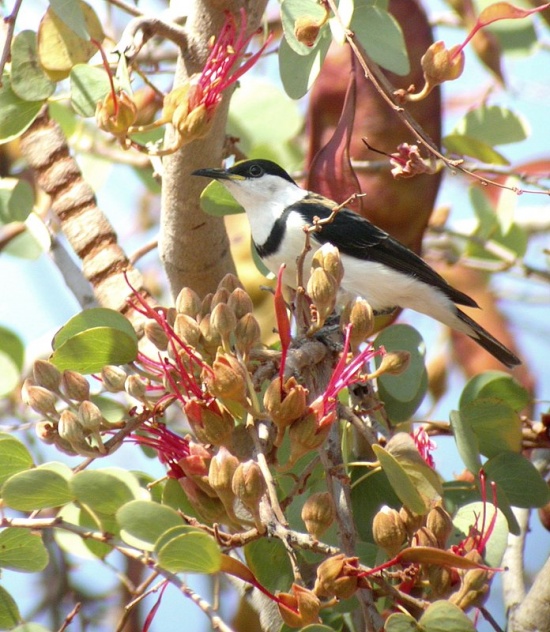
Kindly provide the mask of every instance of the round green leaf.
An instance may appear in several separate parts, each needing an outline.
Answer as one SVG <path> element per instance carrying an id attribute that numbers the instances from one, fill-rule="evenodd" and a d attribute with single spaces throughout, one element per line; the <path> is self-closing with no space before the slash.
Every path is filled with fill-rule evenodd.
<path id="1" fill-rule="evenodd" d="M 12 629 L 22 620 L 16 602 L 8 592 L 0 585 L 0 630 L 5 630 Z"/>
<path id="2" fill-rule="evenodd" d="M 2 496 L 5 504 L 10 507 L 22 511 L 31 511 L 39 509 L 58 507 L 64 505 L 72 500 L 72 495 L 70 491 L 67 474 L 62 474 L 63 469 L 55 464 L 47 464 L 37 468 L 20 472 L 7 480 L 2 489 Z M 69 473 L 70 469 L 65 466 Z"/>
<path id="3" fill-rule="evenodd" d="M 306 95 L 313 84 L 319 73 L 331 42 L 331 35 L 329 29 L 322 29 L 321 34 L 315 46 L 311 48 L 308 55 L 299 55 L 291 48 L 286 39 L 282 39 L 279 48 L 279 67 L 281 79 L 286 93 L 293 99 L 299 99 Z"/>
<path id="4" fill-rule="evenodd" d="M 492 567 L 499 567 L 506 549 L 509 531 L 506 518 L 502 511 L 494 507 L 492 503 L 474 502 L 459 508 L 453 519 L 453 532 L 447 546 L 458 544 L 468 536 L 473 526 L 479 533 L 484 525 L 487 530 L 494 516 L 494 511 L 498 512 L 489 538 L 486 543 L 484 555 L 485 563 Z M 486 516 L 483 521 L 484 511 Z"/>
<path id="5" fill-rule="evenodd" d="M 374 452 L 383 470 L 387 476 L 393 489 L 404 505 L 417 514 L 423 515 L 427 513 L 428 508 L 414 483 L 409 477 L 406 471 L 392 455 L 379 445 L 373 445 Z"/>
<path id="6" fill-rule="evenodd" d="M 522 437 L 521 420 L 518 414 L 508 405 L 497 399 L 479 398 L 461 407 L 460 414 L 462 421 L 470 425 L 478 440 L 480 453 L 490 458 L 504 451 L 520 452 L 522 445 Z"/>
<path id="7" fill-rule="evenodd" d="M 108 75 L 103 68 L 98 68 L 84 64 L 78 64 L 72 68 L 70 75 L 70 86 L 71 102 L 74 109 L 78 114 L 85 118 L 95 116 L 96 108 L 98 102 L 102 101 L 111 89 Z"/>
<path id="8" fill-rule="evenodd" d="M 153 551 L 155 543 L 165 532 L 174 527 L 182 526 L 182 519 L 174 509 L 154 502 L 135 500 L 124 505 L 116 512 L 116 518 L 121 530 L 121 538 L 129 545 L 142 550 Z"/>
<path id="9" fill-rule="evenodd" d="M 420 628 L 423 632 L 448 632 L 451 630 L 454 632 L 475 632 L 476 628 L 472 622 L 468 617 L 461 609 L 445 600 L 439 600 L 430 605 L 419 620 Z"/>
<path id="10" fill-rule="evenodd" d="M 300 55 L 304 56 L 309 54 L 312 47 L 305 44 L 299 41 L 295 34 L 296 21 L 305 18 L 311 23 L 318 23 L 325 18 L 326 14 L 325 10 L 317 0 L 283 0 L 281 7 L 281 18 L 285 39 L 294 52 Z M 326 29 L 325 25 L 321 30 Z"/>
<path id="11" fill-rule="evenodd" d="M 0 435 L 0 489 L 6 480 L 15 474 L 27 470 L 33 466 L 33 460 L 31 455 L 23 443 L 11 435 L 2 433 Z"/>
<path id="12" fill-rule="evenodd" d="M 171 529 L 163 534 L 155 546 L 159 566 L 171 572 L 191 572 L 205 574 L 210 574 L 218 572 L 221 566 L 221 553 L 218 545 L 212 537 L 200 530 L 184 526 L 178 526 Z"/>
<path id="13" fill-rule="evenodd" d="M 293 581 L 293 575 L 292 570 L 285 547 L 280 540 L 262 538 L 246 545 L 244 549 L 246 564 L 261 585 L 265 587 L 272 592 L 282 591 L 284 592 L 288 591 Z"/>
<path id="14" fill-rule="evenodd" d="M 212 181 L 204 188 L 200 196 L 200 202 L 202 210 L 207 214 L 218 217 L 235 214 L 244 213 L 244 209 L 239 205 L 223 185 L 216 181 Z"/>
<path id="15" fill-rule="evenodd" d="M 394 613 L 389 616 L 386 621 L 384 627 L 384 632 L 424 632 L 413 617 L 407 614 L 401 613 Z"/>
<path id="16" fill-rule="evenodd" d="M 526 389 L 522 386 L 508 374 L 500 371 L 487 371 L 471 378 L 466 385 L 461 395 L 459 404 L 460 408 L 478 398 L 488 398 L 501 400 L 515 410 L 520 411 L 529 405 L 531 399 L 529 394 Z"/>
<path id="17" fill-rule="evenodd" d="M 89 38 L 83 7 L 84 4 L 78 0 L 50 0 L 50 6 L 57 16 L 76 34 L 83 40 L 88 40 Z"/>
<path id="18" fill-rule="evenodd" d="M 10 81 L 7 75 L 3 75 L 3 84 L 0 90 L 0 144 L 9 142 L 19 136 L 28 129 L 38 114 L 44 101 L 26 101 L 17 96 L 11 87 Z"/>
<path id="19" fill-rule="evenodd" d="M 106 327 L 117 329 L 128 336 L 132 336 L 137 339 L 134 329 L 129 320 L 115 310 L 104 308 L 92 308 L 84 310 L 72 318 L 56 333 L 52 342 L 52 346 L 55 350 L 75 335 L 93 328 Z"/>
<path id="20" fill-rule="evenodd" d="M 529 124 L 524 118 L 501 106 L 491 105 L 483 105 L 470 111 L 466 115 L 456 126 L 453 133 L 471 137 L 483 142 L 490 146 L 524 141 L 529 136 Z"/>
<path id="21" fill-rule="evenodd" d="M 354 12 L 351 20 L 350 29 L 372 59 L 382 67 L 398 75 L 406 75 L 411 71 L 405 42 L 401 28 L 396 19 L 387 11 L 378 6 L 374 6 L 369 2 L 356 2 Z"/>
<path id="22" fill-rule="evenodd" d="M 521 454 L 510 452 L 503 452 L 485 462 L 484 469 L 488 477 L 497 483 L 504 493 L 512 506 L 528 508 L 533 507 L 541 507 L 550 501 L 550 492 L 549 487 L 533 464 Z"/>
<path id="23" fill-rule="evenodd" d="M 33 189 L 27 181 L 14 178 L 2 178 L 0 181 L 0 223 L 6 224 L 14 221 L 21 222 L 25 221 L 33 209 L 34 201 L 34 196 Z"/>
<path id="24" fill-rule="evenodd" d="M 452 411 L 450 414 L 450 420 L 457 446 L 458 451 L 463 462 L 469 471 L 474 474 L 478 473 L 481 467 L 481 462 L 479 448 L 479 442 L 468 418 L 462 416 L 459 411 Z"/>
<path id="25" fill-rule="evenodd" d="M 71 481 L 71 489 L 76 500 L 93 511 L 97 511 L 106 514 L 114 514 L 123 505 L 135 499 L 140 490 L 136 480 L 131 473 L 121 469 L 110 468 L 102 470 L 85 470 L 74 475 Z"/>
<path id="26" fill-rule="evenodd" d="M 0 398 L 8 395 L 17 388 L 20 380 L 20 371 L 10 356 L 1 350 L 0 351 Z M 0 463 L 0 472 L 2 468 Z"/>
<path id="27" fill-rule="evenodd" d="M 55 539 L 60 548 L 74 556 L 87 560 L 97 560 L 97 558 L 103 558 L 113 549 L 106 544 L 88 539 L 84 539 L 76 533 L 73 533 L 63 529 L 56 529 L 54 532 Z M 58 515 L 58 517 L 68 523 L 85 527 L 88 531 L 107 532 L 111 534 L 116 534 L 118 530 L 117 524 L 112 527 L 105 518 L 105 515 L 95 512 L 93 515 L 84 509 L 78 507 L 73 503 L 69 503 L 62 508 Z"/>
<path id="28" fill-rule="evenodd" d="M 442 139 L 443 146 L 450 152 L 461 156 L 465 155 L 479 160 L 486 163 L 500 165 L 508 165 L 509 161 L 501 154 L 494 149 L 488 144 L 478 139 L 461 134 L 453 133 L 446 136 Z"/>
<path id="29" fill-rule="evenodd" d="M 19 528 L 6 528 L 0 532 L 0 567 L 22 572 L 38 572 L 44 570 L 49 561 L 49 555 L 40 535 L 32 533 L 25 529 Z"/>
<path id="30" fill-rule="evenodd" d="M 11 49 L 11 85 L 15 94 L 26 101 L 39 101 L 44 100 L 51 96 L 55 89 L 55 83 L 51 81 L 43 70 L 38 59 L 36 32 L 29 30 L 24 30 L 14 38 Z"/>
<path id="31" fill-rule="evenodd" d="M 385 392 L 399 401 L 408 402 L 416 398 L 422 383 L 425 371 L 424 357 L 425 353 L 425 344 L 419 332 L 409 325 L 397 324 L 383 330 L 376 338 L 374 342 L 375 349 L 382 346 L 388 351 L 408 351 L 410 355 L 410 363 L 406 371 L 398 375 L 383 375 L 378 379 L 378 383 L 383 383 Z M 382 358 L 376 356 L 375 361 L 376 368 L 380 366 Z"/>

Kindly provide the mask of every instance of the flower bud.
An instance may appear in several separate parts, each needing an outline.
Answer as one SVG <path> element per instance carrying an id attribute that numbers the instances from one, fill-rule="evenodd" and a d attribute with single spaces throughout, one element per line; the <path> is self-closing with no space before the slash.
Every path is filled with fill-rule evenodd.
<path id="1" fill-rule="evenodd" d="M 227 522 L 227 515 L 223 504 L 219 498 L 215 497 L 211 497 L 201 489 L 197 485 L 192 479 L 183 476 L 179 482 L 192 506 L 206 523 L 210 524 Z"/>
<path id="2" fill-rule="evenodd" d="M 310 590 L 296 584 L 291 587 L 292 593 L 279 593 L 278 596 L 279 601 L 278 606 L 280 615 L 286 625 L 295 628 L 302 628 L 311 624 L 320 622 L 319 615 L 321 605 L 317 596 Z"/>
<path id="3" fill-rule="evenodd" d="M 246 313 L 238 320 L 235 331 L 235 344 L 238 351 L 246 358 L 248 355 L 251 349 L 259 343 L 261 336 L 261 332 L 259 323 L 252 313 Z"/>
<path id="4" fill-rule="evenodd" d="M 230 294 L 236 289 L 244 289 L 242 284 L 238 277 L 231 273 L 227 273 L 218 284 L 218 289 L 225 288 Z"/>
<path id="5" fill-rule="evenodd" d="M 76 414 L 69 410 L 65 410 L 61 413 L 58 425 L 58 433 L 60 438 L 65 441 L 79 454 L 83 456 L 98 456 L 98 450 L 93 448 L 86 440 L 84 429 L 80 423 Z"/>
<path id="6" fill-rule="evenodd" d="M 123 391 L 124 389 L 127 376 L 126 372 L 118 366 L 108 365 L 101 369 L 101 378 L 106 390 L 114 393 Z"/>
<path id="7" fill-rule="evenodd" d="M 446 48 L 444 42 L 440 41 L 435 41 L 427 50 L 421 59 L 421 64 L 426 84 L 429 90 L 444 82 L 457 79 L 462 73 L 464 68 L 465 58 L 463 51 L 458 52 L 459 46 L 454 46 L 450 49 Z"/>
<path id="8" fill-rule="evenodd" d="M 229 343 L 230 335 L 235 331 L 237 323 L 236 317 L 232 309 L 224 302 L 215 305 L 210 316 L 210 325 L 212 329 L 221 339 L 224 343 L 226 349 L 229 349 Z"/>
<path id="9" fill-rule="evenodd" d="M 201 331 L 198 323 L 194 318 L 184 313 L 178 313 L 175 320 L 174 327 L 174 331 L 178 337 L 190 346 L 196 348 L 199 344 L 201 336 Z"/>
<path id="10" fill-rule="evenodd" d="M 84 376 L 75 371 L 65 370 L 62 375 L 61 385 L 64 392 L 71 400 L 82 401 L 89 399 L 90 393 L 90 387 L 88 382 Z"/>
<path id="11" fill-rule="evenodd" d="M 410 363 L 410 359 L 411 355 L 409 351 L 398 351 L 386 352 L 382 359 L 379 367 L 374 372 L 370 374 L 370 378 L 378 377 L 385 374 L 392 375 L 399 375 L 406 371 Z"/>
<path id="12" fill-rule="evenodd" d="M 314 591 L 317 596 L 321 598 L 330 598 L 335 597 L 339 599 L 348 599 L 354 594 L 358 586 L 358 558 L 346 558 L 345 554 L 338 554 L 324 560 L 317 568 L 317 577 L 315 582 Z"/>
<path id="13" fill-rule="evenodd" d="M 57 424 L 53 424 L 49 421 L 41 421 L 36 424 L 35 429 L 36 434 L 40 441 L 41 441 L 48 445 L 51 445 L 55 443 L 56 437 L 58 437 Z"/>
<path id="14" fill-rule="evenodd" d="M 129 375 L 125 382 L 125 390 L 130 396 L 139 401 L 144 401 L 146 398 L 146 393 L 147 387 L 145 382 L 142 378 L 137 375 Z"/>
<path id="15" fill-rule="evenodd" d="M 286 470 L 291 467 L 304 455 L 318 449 L 324 442 L 330 430 L 330 424 L 319 427 L 316 414 L 310 411 L 308 414 L 292 423 L 289 429 L 290 447 L 290 453 L 289 460 L 285 467 Z"/>
<path id="16" fill-rule="evenodd" d="M 97 125 L 101 129 L 116 136 L 126 136 L 128 129 L 134 123 L 137 117 L 137 109 L 136 105 L 130 96 L 122 90 L 115 97 L 111 91 L 106 96 L 103 101 L 97 102 L 95 116 Z"/>
<path id="17" fill-rule="evenodd" d="M 335 518 L 335 509 L 333 500 L 331 496 L 328 492 L 319 492 L 313 494 L 307 499 L 302 508 L 301 515 L 303 521 L 309 534 L 313 536 L 315 539 L 319 539 L 322 535 L 332 524 Z"/>
<path id="18" fill-rule="evenodd" d="M 153 344 L 156 348 L 162 351 L 166 351 L 168 347 L 168 336 L 163 328 L 159 323 L 154 320 L 150 320 L 145 323 L 144 327 L 144 331 L 145 335 Z"/>
<path id="19" fill-rule="evenodd" d="M 205 316 L 210 313 L 213 297 L 214 296 L 212 293 L 208 293 L 201 301 L 201 306 L 197 315 L 197 320 L 199 321 Z"/>
<path id="20" fill-rule="evenodd" d="M 104 420 L 99 407 L 89 400 L 84 400 L 79 406 L 77 413 L 78 420 L 86 433 L 98 433 L 102 426 Z"/>
<path id="21" fill-rule="evenodd" d="M 175 307 L 178 314 L 184 314 L 195 319 L 201 308 L 201 301 L 197 293 L 187 287 L 182 288 L 177 297 L 175 303 Z"/>
<path id="22" fill-rule="evenodd" d="M 172 124 L 177 129 L 181 136 L 185 144 L 195 140 L 203 138 L 207 135 L 211 128 L 213 119 L 212 114 L 209 112 L 204 104 L 201 103 L 188 112 L 186 108 L 176 108 L 172 117 Z"/>
<path id="23" fill-rule="evenodd" d="M 228 301 L 230 293 L 226 288 L 222 287 L 218 287 L 218 288 L 212 297 L 210 310 L 213 311 L 216 306 L 221 303 L 226 304 Z"/>
<path id="24" fill-rule="evenodd" d="M 229 452 L 226 448 L 222 446 L 216 455 L 211 459 L 208 476 L 208 480 L 212 488 L 217 494 L 226 509 L 228 516 L 236 521 L 234 514 L 233 503 L 235 496 L 232 487 L 232 483 L 235 472 L 239 464 L 239 460 Z"/>
<path id="25" fill-rule="evenodd" d="M 402 519 L 397 511 L 387 506 L 383 506 L 374 517 L 372 529 L 373 529 L 373 538 L 376 544 L 384 550 L 388 554 L 390 558 L 394 557 L 399 551 L 406 538 L 406 531 Z"/>
<path id="26" fill-rule="evenodd" d="M 248 314 L 253 312 L 253 304 L 252 300 L 248 294 L 244 289 L 237 287 L 231 293 L 228 299 L 227 304 L 234 312 L 237 319 L 239 319 Z"/>
<path id="27" fill-rule="evenodd" d="M 430 564 L 427 569 L 428 581 L 429 581 L 433 596 L 436 598 L 444 597 L 450 589 L 452 581 L 452 573 L 447 567 Z"/>
<path id="28" fill-rule="evenodd" d="M 314 268 L 307 284 L 307 292 L 317 312 L 317 317 L 314 329 L 316 330 L 323 326 L 326 319 L 334 310 L 338 288 L 336 281 L 333 276 L 321 268 Z"/>
<path id="29" fill-rule="evenodd" d="M 307 407 L 306 399 L 307 395 L 307 390 L 302 386 L 298 384 L 294 378 L 288 379 L 284 385 L 281 385 L 281 378 L 277 376 L 269 385 L 265 392 L 263 401 L 264 407 L 277 427 L 278 431 L 278 435 L 275 441 L 275 445 L 280 445 L 282 441 L 285 428 L 304 415 L 306 411 Z"/>
<path id="30" fill-rule="evenodd" d="M 36 412 L 42 415 L 48 416 L 50 415 L 57 417 L 58 414 L 55 405 L 57 401 L 57 398 L 55 394 L 43 387 L 34 385 L 29 379 L 26 379 L 23 384 L 21 393 L 22 401 Z"/>
<path id="31" fill-rule="evenodd" d="M 254 460 L 250 460 L 243 463 L 239 463 L 233 476 L 232 483 L 232 491 L 242 502 L 245 507 L 256 517 L 259 503 L 266 490 L 266 484 L 258 464 Z"/>
<path id="32" fill-rule="evenodd" d="M 339 287 L 344 275 L 344 269 L 338 248 L 330 243 L 326 243 L 314 253 L 312 260 L 312 268 L 321 268 L 331 275 Z"/>
<path id="33" fill-rule="evenodd" d="M 58 392 L 61 381 L 61 373 L 51 362 L 43 360 L 36 360 L 33 365 L 33 374 L 34 380 L 37 385 L 45 388 L 50 391 Z"/>
<path id="34" fill-rule="evenodd" d="M 214 354 L 221 343 L 221 339 L 217 331 L 212 328 L 211 321 L 211 314 L 209 313 L 202 317 L 199 324 L 199 328 L 202 336 L 202 343 L 208 352 Z"/>
<path id="35" fill-rule="evenodd" d="M 434 548 L 438 548 L 438 542 L 436 537 L 431 530 L 424 526 L 418 529 L 415 533 L 412 542 L 413 546 L 428 547 Z"/>
<path id="36" fill-rule="evenodd" d="M 490 574 L 488 570 L 480 568 L 466 570 L 462 576 L 461 584 L 457 592 L 450 595 L 448 601 L 462 609 L 463 611 L 467 611 L 473 607 L 481 607 L 488 597 Z M 465 557 L 481 564 L 483 561 L 480 554 L 475 549 L 468 553 Z"/>
<path id="37" fill-rule="evenodd" d="M 172 121 L 177 109 L 179 109 L 179 116 L 182 116 L 188 112 L 189 94 L 195 75 L 192 75 L 184 84 L 172 89 L 164 98 L 161 119 L 164 122 Z"/>
<path id="38" fill-rule="evenodd" d="M 349 322 L 352 326 L 350 337 L 350 345 L 353 352 L 356 353 L 360 344 L 366 341 L 372 333 L 374 329 L 374 316 L 372 308 L 366 300 L 358 298 L 352 304 L 349 316 Z"/>
<path id="39" fill-rule="evenodd" d="M 218 353 L 212 365 L 212 372 L 204 369 L 202 373 L 203 380 L 208 390 L 212 396 L 222 399 L 227 399 L 243 403 L 246 401 L 246 375 L 245 370 L 240 363 L 233 355 Z"/>
<path id="40" fill-rule="evenodd" d="M 426 526 L 434 535 L 440 548 L 444 549 L 447 541 L 453 530 L 453 525 L 451 517 L 447 511 L 441 506 L 436 506 L 431 509 L 426 518 Z"/>
<path id="41" fill-rule="evenodd" d="M 424 516 L 422 515 L 413 513 L 412 511 L 403 505 L 399 511 L 399 514 L 402 520 L 406 530 L 408 538 L 411 539 L 416 531 L 424 524 Z"/>
<path id="42" fill-rule="evenodd" d="M 191 399 L 185 404 L 184 409 L 191 427 L 196 437 L 201 443 L 214 445 L 218 446 L 227 444 L 229 441 L 234 428 L 234 419 L 226 412 L 221 410 L 217 402 L 207 403 L 201 400 Z"/>

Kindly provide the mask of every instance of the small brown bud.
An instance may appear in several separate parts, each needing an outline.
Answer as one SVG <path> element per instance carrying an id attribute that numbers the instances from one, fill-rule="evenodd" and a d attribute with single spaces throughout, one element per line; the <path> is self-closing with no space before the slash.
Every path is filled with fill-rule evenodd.
<path id="1" fill-rule="evenodd" d="M 259 323 L 252 313 L 246 313 L 238 320 L 235 331 L 235 342 L 237 350 L 246 357 L 247 357 L 251 349 L 259 343 L 261 336 L 261 332 Z"/>
<path id="2" fill-rule="evenodd" d="M 90 387 L 88 382 L 84 376 L 77 372 L 68 370 L 64 370 L 62 376 L 61 385 L 64 392 L 71 400 L 82 401 L 89 399 L 90 393 Z"/>
<path id="3" fill-rule="evenodd" d="M 225 288 L 228 292 L 232 293 L 236 289 L 243 289 L 243 286 L 241 282 L 238 277 L 231 273 L 227 273 L 218 284 L 218 289 Z"/>
<path id="4" fill-rule="evenodd" d="M 327 598 L 336 597 L 339 599 L 348 599 L 354 594 L 358 586 L 358 558 L 348 558 L 343 554 L 338 554 L 323 561 L 317 568 L 317 576 L 314 589 L 315 594 L 321 598 Z"/>
<path id="5" fill-rule="evenodd" d="M 212 328 L 211 321 L 211 314 L 209 313 L 202 317 L 199 323 L 199 327 L 202 337 L 202 342 L 205 348 L 209 353 L 214 354 L 221 343 L 221 339 L 217 331 Z"/>
<path id="6" fill-rule="evenodd" d="M 230 518 L 236 520 L 234 513 L 233 504 L 235 497 L 232 487 L 232 483 L 235 472 L 239 464 L 239 460 L 229 452 L 223 445 L 219 449 L 217 454 L 211 459 L 208 476 L 209 483 L 223 503 Z"/>
<path id="7" fill-rule="evenodd" d="M 460 47 L 454 46 L 450 49 L 446 48 L 444 42 L 440 41 L 435 41 L 427 50 L 421 59 L 421 64 L 427 86 L 430 89 L 444 82 L 457 79 L 462 73 L 464 68 L 465 58 L 464 51 L 456 52 Z"/>
<path id="8" fill-rule="evenodd" d="M 211 129 L 213 118 L 207 109 L 205 105 L 201 103 L 197 106 L 183 115 L 183 110 L 176 109 L 172 118 L 172 124 L 180 133 L 185 143 L 205 137 Z"/>
<path id="9" fill-rule="evenodd" d="M 285 467 L 287 469 L 293 465 L 300 458 L 304 455 L 318 449 L 324 442 L 330 430 L 330 423 L 320 427 L 315 413 L 311 412 L 303 417 L 292 423 L 289 429 L 290 447 L 291 445 L 289 460 Z"/>
<path id="10" fill-rule="evenodd" d="M 320 622 L 319 615 L 321 606 L 320 601 L 314 592 L 294 583 L 291 588 L 292 593 L 278 593 L 279 602 L 278 605 L 281 617 L 288 626 L 296 628 L 302 628 L 306 626 Z"/>
<path id="11" fill-rule="evenodd" d="M 467 611 L 473 607 L 478 607 L 482 606 L 488 597 L 490 574 L 489 570 L 479 568 L 464 571 L 461 573 L 461 584 L 458 591 L 449 596 L 449 601 L 463 610 Z M 483 559 L 476 549 L 472 549 L 465 557 L 479 564 L 483 564 Z"/>
<path id="12" fill-rule="evenodd" d="M 125 383 L 127 376 L 126 372 L 118 366 L 109 365 L 102 368 L 101 373 L 101 378 L 106 390 L 110 392 L 120 392 L 124 390 Z"/>
<path id="13" fill-rule="evenodd" d="M 433 533 L 436 538 L 440 548 L 444 549 L 447 541 L 453 530 L 453 526 L 452 519 L 448 512 L 441 506 L 436 506 L 431 509 L 426 518 L 426 527 Z"/>
<path id="14" fill-rule="evenodd" d="M 205 316 L 210 313 L 213 296 L 213 293 L 208 293 L 202 300 L 200 309 L 197 315 L 197 320 L 201 320 Z"/>
<path id="15" fill-rule="evenodd" d="M 414 534 L 424 523 L 425 517 L 422 515 L 413 513 L 411 510 L 404 506 L 403 505 L 399 511 L 399 514 L 402 520 L 406 530 L 408 538 L 411 539 Z"/>
<path id="16" fill-rule="evenodd" d="M 232 491 L 253 514 L 256 515 L 259 503 L 266 490 L 266 484 L 258 464 L 254 460 L 250 460 L 243 463 L 239 463 L 235 471 L 232 481 Z"/>
<path id="17" fill-rule="evenodd" d="M 397 511 L 387 506 L 383 506 L 374 517 L 372 529 L 373 529 L 373 539 L 377 545 L 387 552 L 390 558 L 394 557 L 399 551 L 406 538 L 406 531 L 402 519 Z"/>
<path id="18" fill-rule="evenodd" d="M 314 253 L 312 260 L 312 268 L 321 268 L 331 275 L 332 275 L 339 287 L 344 275 L 344 269 L 338 248 L 329 243 L 326 243 Z"/>
<path id="19" fill-rule="evenodd" d="M 58 414 L 55 405 L 57 401 L 57 398 L 55 394 L 43 387 L 34 385 L 30 379 L 26 379 L 23 384 L 21 392 L 22 400 L 25 404 L 29 406 L 36 412 L 42 415 L 48 416 L 50 415 L 57 417 Z"/>
<path id="20" fill-rule="evenodd" d="M 202 443 L 216 445 L 224 445 L 229 441 L 234 428 L 234 419 L 226 412 L 221 410 L 216 402 L 208 403 L 194 399 L 190 399 L 185 405 L 184 410 L 190 425 L 197 439 Z"/>
<path id="21" fill-rule="evenodd" d="M 333 500 L 331 496 L 328 492 L 319 492 L 313 494 L 307 499 L 302 508 L 301 515 L 303 521 L 309 534 L 313 536 L 315 539 L 319 539 L 322 535 L 332 524 L 335 518 L 335 509 Z"/>
<path id="22" fill-rule="evenodd" d="M 43 360 L 36 360 L 33 365 L 33 374 L 34 380 L 37 385 L 45 388 L 50 391 L 58 392 L 61 381 L 61 373 L 51 362 Z"/>
<path id="23" fill-rule="evenodd" d="M 183 287 L 176 298 L 175 306 L 177 313 L 186 315 L 195 319 L 201 308 L 201 301 L 197 293 L 187 287 Z"/>
<path id="24" fill-rule="evenodd" d="M 83 456 L 98 456 L 98 450 L 93 448 L 86 440 L 84 429 L 80 423 L 76 414 L 69 410 L 65 410 L 61 413 L 58 425 L 58 434 L 61 439 L 69 443 L 71 447 L 79 454 Z"/>
<path id="25" fill-rule="evenodd" d="M 218 287 L 218 288 L 212 297 L 211 305 L 210 310 L 213 311 L 216 306 L 221 303 L 227 304 L 230 294 L 230 292 L 226 288 L 222 287 Z"/>
<path id="26" fill-rule="evenodd" d="M 123 136 L 127 134 L 129 128 L 135 121 L 137 117 L 137 108 L 131 97 L 123 91 L 120 91 L 114 99 L 113 93 L 109 92 L 103 101 L 97 102 L 95 116 L 98 127 L 116 136 Z"/>
<path id="27" fill-rule="evenodd" d="M 254 312 L 253 311 L 253 304 L 252 300 L 246 291 L 239 287 L 232 291 L 228 299 L 227 303 L 234 312 L 238 320 L 247 314 Z"/>
<path id="28" fill-rule="evenodd" d="M 410 359 L 411 355 L 409 351 L 396 351 L 388 352 L 383 356 L 379 367 L 374 372 L 370 374 L 369 378 L 378 377 L 384 374 L 393 375 L 400 375 L 406 371 L 410 363 Z"/>
<path id="29" fill-rule="evenodd" d="M 321 268 L 314 268 L 308 281 L 307 286 L 307 293 L 316 309 L 317 313 L 317 320 L 314 327 L 315 330 L 321 328 L 327 317 L 331 314 L 335 307 L 338 288 L 336 281 L 333 276 Z"/>
<path id="30" fill-rule="evenodd" d="M 424 526 L 419 528 L 414 535 L 412 542 L 413 546 L 429 547 L 434 548 L 438 548 L 438 542 L 436 537 L 431 530 Z"/>
<path id="31" fill-rule="evenodd" d="M 202 375 L 203 380 L 208 390 L 212 396 L 222 399 L 227 399 L 237 401 L 243 404 L 246 400 L 246 381 L 247 377 L 244 369 L 240 362 L 231 354 L 218 353 L 212 365 L 212 371 L 203 370 Z"/>
<path id="32" fill-rule="evenodd" d="M 215 305 L 212 310 L 210 317 L 210 325 L 212 329 L 221 339 L 226 347 L 227 351 L 229 348 L 229 341 L 231 334 L 235 331 L 237 323 L 236 317 L 232 309 L 228 306 L 226 302 L 222 302 Z"/>
<path id="33" fill-rule="evenodd" d="M 452 577 L 451 571 L 447 568 L 443 566 L 433 565 L 429 565 L 427 570 L 428 580 L 434 597 L 438 598 L 445 596 L 451 587 Z"/>
<path id="34" fill-rule="evenodd" d="M 146 395 L 147 387 L 145 382 L 142 378 L 137 375 L 129 375 L 126 380 L 125 385 L 125 390 L 130 396 L 139 401 L 143 401 L 146 399 Z"/>
<path id="35" fill-rule="evenodd" d="M 182 339 L 188 345 L 195 348 L 199 345 L 201 335 L 201 331 L 198 322 L 192 317 L 183 313 L 178 313 L 174 325 L 174 331 L 178 337 Z"/>
<path id="36" fill-rule="evenodd" d="M 360 344 L 366 341 L 372 333 L 374 329 L 374 316 L 372 308 L 365 299 L 357 298 L 351 306 L 349 317 L 349 322 L 352 326 L 350 338 L 350 343 L 352 351 L 356 353 Z"/>
<path id="37" fill-rule="evenodd" d="M 153 320 L 150 320 L 145 323 L 144 327 L 144 331 L 145 335 L 154 345 L 158 349 L 162 351 L 166 351 L 168 347 L 168 336 L 162 326 L 157 322 Z"/>
<path id="38" fill-rule="evenodd" d="M 53 424 L 49 421 L 41 421 L 36 424 L 35 429 L 36 434 L 39 439 L 47 445 L 51 445 L 55 443 L 56 437 L 58 437 L 57 424 Z"/>
<path id="39" fill-rule="evenodd" d="M 447 391 L 448 383 L 448 360 L 445 354 L 439 354 L 427 365 L 428 379 L 428 390 L 435 403 L 439 401 Z"/>
<path id="40" fill-rule="evenodd" d="M 78 420 L 86 433 L 97 433 L 101 428 L 104 420 L 101 412 L 97 405 L 88 400 L 84 400 L 79 406 L 77 413 Z"/>
<path id="41" fill-rule="evenodd" d="M 297 383 L 294 378 L 289 378 L 283 386 L 281 384 L 281 378 L 277 376 L 269 385 L 265 392 L 263 401 L 264 407 L 277 427 L 278 431 L 278 435 L 275 444 L 279 446 L 282 441 L 285 428 L 304 415 L 307 408 L 306 397 L 307 399 L 307 389 Z"/>

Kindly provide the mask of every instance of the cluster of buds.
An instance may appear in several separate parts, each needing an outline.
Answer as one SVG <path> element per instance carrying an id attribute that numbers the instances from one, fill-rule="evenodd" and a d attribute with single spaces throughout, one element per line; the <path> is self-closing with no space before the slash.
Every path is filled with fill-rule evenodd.
<path id="1" fill-rule="evenodd" d="M 311 300 L 313 321 L 309 334 L 319 330 L 324 324 L 327 318 L 334 310 L 340 285 L 344 274 L 344 270 L 338 249 L 328 242 L 317 250 L 313 257 L 311 273 L 307 283 L 306 291 Z"/>
<path id="2" fill-rule="evenodd" d="M 78 372 L 67 370 L 60 372 L 50 361 L 38 360 L 33 365 L 33 377 L 25 380 L 22 389 L 22 400 L 43 418 L 36 426 L 37 435 L 45 443 L 54 445 L 65 454 L 97 457 L 106 454 L 106 449 L 102 440 L 101 432 L 112 430 L 112 426 L 103 416 L 99 408 L 90 398 L 90 386 L 87 379 Z"/>

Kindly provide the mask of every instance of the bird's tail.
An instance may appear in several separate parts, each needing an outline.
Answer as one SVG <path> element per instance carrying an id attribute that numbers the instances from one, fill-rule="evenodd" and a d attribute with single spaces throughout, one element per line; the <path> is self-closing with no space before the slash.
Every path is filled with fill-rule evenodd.
<path id="1" fill-rule="evenodd" d="M 511 351 L 496 339 L 487 331 L 458 308 L 455 313 L 461 321 L 472 331 L 465 332 L 482 347 L 501 362 L 511 368 L 521 364 L 521 360 Z"/>

